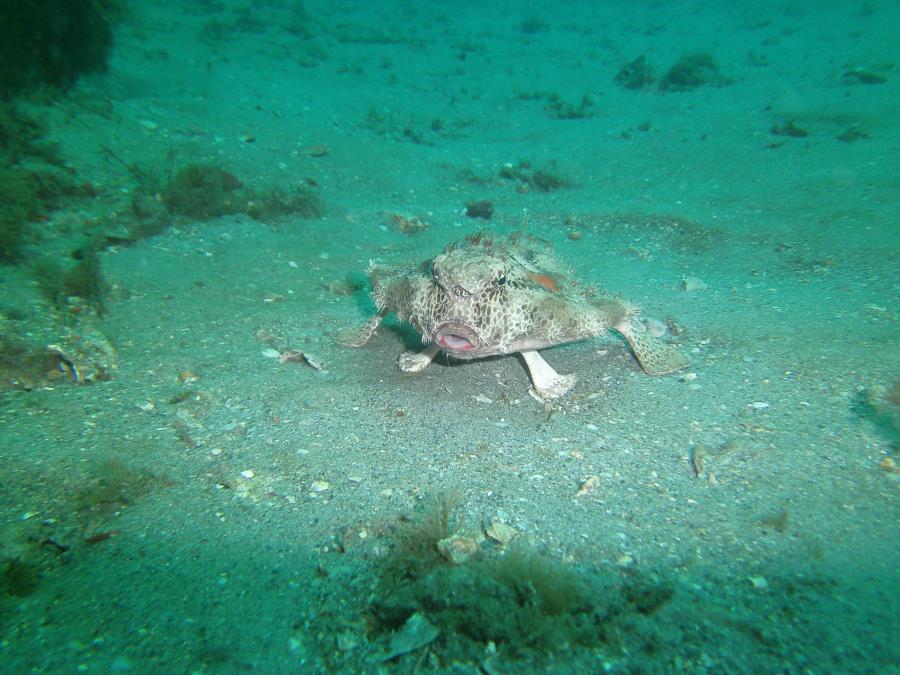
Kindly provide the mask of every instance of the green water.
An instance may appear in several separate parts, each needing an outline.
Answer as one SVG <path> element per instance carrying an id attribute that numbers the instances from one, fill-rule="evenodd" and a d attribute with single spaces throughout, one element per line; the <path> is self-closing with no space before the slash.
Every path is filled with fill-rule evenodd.
<path id="1" fill-rule="evenodd" d="M 740 3 L 302 2 L 263 0 L 0 2 L 0 668 L 1 672 L 272 673 L 898 673 L 900 365 L 898 309 L 900 83 L 896 2 Z M 536 373 L 515 353 L 468 360 L 433 349 L 428 367 L 405 373 L 397 358 L 423 349 L 420 316 L 402 293 L 364 347 L 340 344 L 375 315 L 369 266 L 429 290 L 442 308 L 516 292 L 515 281 L 570 314 L 579 301 L 604 310 L 613 330 L 539 351 L 572 388 L 541 398 Z M 675 373 L 651 378 L 633 356 L 625 317 L 691 361 Z M 444 247 L 478 231 L 490 275 L 440 267 Z M 464 354 L 499 305 L 484 302 L 477 320 L 446 310 L 452 326 L 434 339 Z M 499 245 L 511 232 L 527 237 L 517 253 Z M 521 337 L 549 337 L 544 324 Z"/>

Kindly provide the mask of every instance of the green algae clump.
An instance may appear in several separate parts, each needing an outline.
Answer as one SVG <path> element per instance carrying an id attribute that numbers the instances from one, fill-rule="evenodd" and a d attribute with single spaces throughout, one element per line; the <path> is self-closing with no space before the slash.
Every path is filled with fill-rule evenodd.
<path id="1" fill-rule="evenodd" d="M 720 86 L 727 83 L 718 65 L 711 54 L 704 52 L 683 55 L 666 73 L 660 81 L 659 86 L 660 90 L 677 91 L 686 91 L 709 85 Z"/>

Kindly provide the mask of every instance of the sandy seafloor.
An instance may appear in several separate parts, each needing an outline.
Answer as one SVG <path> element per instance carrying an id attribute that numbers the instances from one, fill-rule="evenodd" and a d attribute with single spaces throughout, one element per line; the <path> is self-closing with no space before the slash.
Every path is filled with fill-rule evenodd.
<path id="1" fill-rule="evenodd" d="M 23 672 L 332 672 L 895 673 L 900 670 L 897 430 L 864 404 L 898 379 L 898 245 L 900 241 L 900 85 L 897 2 L 740 3 L 721 10 L 709 3 L 469 2 L 306 3 L 304 16 L 289 1 L 134 3 L 121 25 L 109 72 L 86 78 L 44 114 L 67 162 L 96 187 L 96 198 L 51 215 L 48 232 L 127 222 L 136 179 L 102 149 L 151 168 L 213 161 L 250 185 L 314 184 L 327 209 L 322 219 L 283 218 L 263 223 L 239 214 L 198 223 L 180 216 L 158 236 L 107 248 L 100 260 L 108 297 L 96 327 L 117 350 L 113 378 L 80 386 L 61 377 L 47 386 L 4 392 L 0 412 L 1 552 L 6 560 L 37 560 L 39 579 L 30 592 L 0 598 L 0 671 Z M 333 335 L 373 314 L 366 287 L 344 296 L 345 281 L 364 283 L 368 262 L 421 261 L 479 227 L 500 236 L 518 228 L 527 210 L 529 234 L 548 240 L 584 281 L 641 304 L 645 315 L 673 325 L 692 365 L 674 376 L 648 378 L 615 335 L 544 351 L 548 363 L 580 379 L 568 395 L 547 406 L 529 398 L 527 373 L 517 356 L 464 363 L 440 359 L 418 376 L 398 372 L 397 354 L 416 346 L 416 335 L 389 321 L 362 350 L 339 347 Z M 502 546 L 483 532 L 496 521 L 515 528 L 513 543 L 577 574 L 585 602 L 609 617 L 602 639 L 525 646 L 443 625 L 436 639 L 386 660 L 393 629 L 372 618 L 393 527 L 449 492 L 459 496 L 449 529 L 477 541 L 482 557 L 500 558 Z M 686 53 L 712 53 L 724 80 L 687 91 L 631 90 L 613 82 L 621 66 L 643 54 L 660 75 Z M 547 193 L 501 177 L 504 166 L 524 162 L 556 171 L 568 184 Z M 17 271 L 4 269 L 2 299 L 38 316 L 47 303 Z M 86 508 L 84 493 L 112 471 L 129 492 Z M 272 350 L 301 349 L 325 370 L 271 358 Z M 493 201 L 490 221 L 465 216 L 470 200 Z M 450 582 L 444 591 L 464 603 L 490 602 Z M 427 223 L 420 233 L 397 231 L 395 213 Z M 884 75 L 874 84 L 848 73 L 862 69 Z M 772 134 L 790 122 L 807 136 Z M 579 114 L 560 116 L 554 101 Z"/>

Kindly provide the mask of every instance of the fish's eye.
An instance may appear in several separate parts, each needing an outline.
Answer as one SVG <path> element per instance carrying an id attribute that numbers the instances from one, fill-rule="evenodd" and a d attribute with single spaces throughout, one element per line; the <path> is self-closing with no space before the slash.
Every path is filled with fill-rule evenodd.
<path id="1" fill-rule="evenodd" d="M 472 294 L 464 288 L 458 285 L 454 285 L 452 289 L 455 296 L 462 298 L 466 298 Z"/>
<path id="2" fill-rule="evenodd" d="M 495 280 L 496 285 L 501 286 L 505 285 L 507 281 L 505 275 L 501 275 Z"/>

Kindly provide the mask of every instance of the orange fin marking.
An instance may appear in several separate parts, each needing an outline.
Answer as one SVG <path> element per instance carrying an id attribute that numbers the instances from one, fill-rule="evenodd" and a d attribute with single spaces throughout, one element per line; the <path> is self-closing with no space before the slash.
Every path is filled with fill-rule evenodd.
<path id="1" fill-rule="evenodd" d="M 542 274 L 530 273 L 528 275 L 530 279 L 547 290 L 554 292 L 559 292 L 560 288 L 555 278 L 548 274 L 540 273 Z"/>

